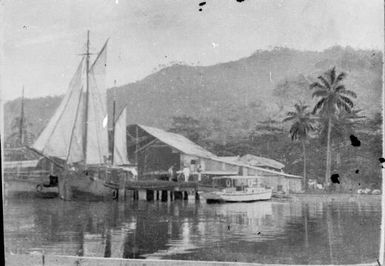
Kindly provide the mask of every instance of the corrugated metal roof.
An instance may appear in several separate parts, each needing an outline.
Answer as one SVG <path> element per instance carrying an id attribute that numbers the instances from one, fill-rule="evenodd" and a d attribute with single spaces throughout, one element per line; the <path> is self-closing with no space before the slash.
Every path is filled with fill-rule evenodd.
<path id="1" fill-rule="evenodd" d="M 200 157 L 204 157 L 208 158 L 215 157 L 215 155 L 194 143 L 185 137 L 181 135 L 165 131 L 161 129 L 151 127 L 142 125 L 137 125 L 142 129 L 162 142 L 186 154 L 190 155 L 194 155 Z"/>
<path id="2" fill-rule="evenodd" d="M 277 169 L 281 169 L 285 167 L 285 165 L 279 162 L 272 159 L 262 157 L 249 154 L 243 156 L 239 159 L 243 162 L 254 166 L 266 166 Z"/>
<path id="3" fill-rule="evenodd" d="M 272 159 L 267 158 L 253 155 L 249 154 L 248 154 L 241 157 L 237 156 L 224 156 L 218 157 L 230 163 L 235 162 L 241 163 L 245 163 L 252 166 L 261 167 L 265 166 L 273 168 L 280 170 L 284 168 L 286 166 L 285 165 L 279 162 Z"/>
<path id="4" fill-rule="evenodd" d="M 148 133 L 162 142 L 186 154 L 205 158 L 237 166 L 246 167 L 253 169 L 259 170 L 263 172 L 294 178 L 303 178 L 300 176 L 292 175 L 277 171 L 267 169 L 252 165 L 244 162 L 240 160 L 238 161 L 234 161 L 233 158 L 226 158 L 219 157 L 196 144 L 191 141 L 185 137 L 181 135 L 174 133 L 168 132 L 161 129 L 151 127 L 142 125 L 136 125 Z"/>
<path id="5" fill-rule="evenodd" d="M 301 176 L 284 173 L 285 172 L 281 171 L 272 170 L 268 169 L 259 167 L 248 164 L 241 161 L 229 161 L 227 158 L 227 160 L 220 157 L 212 157 L 214 158 L 209 158 L 215 161 L 226 163 L 231 165 L 244 167 L 252 169 L 259 170 L 259 171 L 271 174 L 285 176 L 291 178 L 296 178 L 300 179 L 304 177 Z"/>
<path id="6" fill-rule="evenodd" d="M 239 162 L 240 157 L 238 156 L 219 156 L 219 158 L 225 161 L 227 161 L 231 163 L 234 162 Z"/>

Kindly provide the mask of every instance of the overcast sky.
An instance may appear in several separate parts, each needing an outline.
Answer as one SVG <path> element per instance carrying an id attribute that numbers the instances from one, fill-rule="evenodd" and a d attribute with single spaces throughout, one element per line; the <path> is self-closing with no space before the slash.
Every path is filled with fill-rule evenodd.
<path id="1" fill-rule="evenodd" d="M 119 85 L 139 80 L 152 73 L 154 68 L 161 64 L 166 64 L 172 61 L 181 61 L 187 64 L 207 65 L 234 60 L 248 56 L 258 49 L 270 49 L 276 46 L 283 46 L 304 50 L 322 50 L 334 45 L 351 46 L 355 48 L 374 49 L 383 49 L 383 0 L 246 0 L 242 3 L 232 0 L 207 0 L 200 13 L 199 1 L 191 0 L 42 0 L 3 0 L 3 61 L 2 93 L 5 100 L 20 97 L 22 84 L 25 86 L 26 97 L 33 97 L 63 94 L 80 60 L 79 54 L 84 52 L 87 28 L 91 31 L 91 47 L 94 52 L 98 51 L 109 36 L 110 40 L 108 50 L 108 86 Z"/>

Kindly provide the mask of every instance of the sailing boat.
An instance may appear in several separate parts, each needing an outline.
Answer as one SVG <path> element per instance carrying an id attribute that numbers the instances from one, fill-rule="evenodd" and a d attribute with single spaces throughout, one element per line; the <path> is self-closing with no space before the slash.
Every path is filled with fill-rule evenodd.
<path id="1" fill-rule="evenodd" d="M 125 174 L 121 174 L 121 185 L 119 191 L 119 197 L 121 196 L 126 199 L 126 189 L 125 191 L 126 182 L 136 180 L 137 178 L 137 170 L 136 166 L 132 166 L 128 160 L 127 151 L 127 135 L 126 128 L 127 130 L 126 119 L 126 115 L 127 111 L 125 106 L 115 121 L 115 100 L 113 103 L 113 112 L 112 139 L 113 143 L 112 144 L 113 150 L 111 159 L 112 167 L 120 169 Z"/>
<path id="2" fill-rule="evenodd" d="M 87 48 L 70 83 L 64 98 L 50 121 L 34 144 L 32 149 L 45 156 L 59 158 L 64 161 L 63 170 L 59 177 L 59 197 L 65 200 L 75 199 L 81 197 L 91 198 L 95 197 L 112 198 L 117 198 L 119 182 L 119 175 L 111 169 L 111 164 L 108 160 L 108 129 L 105 78 L 106 74 L 107 40 L 92 64 L 90 64 L 89 39 L 89 30 L 87 36 Z"/>
<path id="3" fill-rule="evenodd" d="M 112 128 L 113 142 L 112 147 L 113 145 L 112 159 L 111 157 L 112 165 L 118 166 L 121 165 L 127 165 L 130 163 L 127 159 L 127 151 L 126 128 L 126 115 L 127 111 L 125 106 L 118 116 L 116 120 L 115 119 L 115 102 L 114 100 L 113 107 L 113 124 Z"/>
<path id="4" fill-rule="evenodd" d="M 44 171 L 40 171 L 35 169 L 39 161 L 36 159 L 31 159 L 30 153 L 23 147 L 29 140 L 31 136 L 28 134 L 24 111 L 24 85 L 22 89 L 21 101 L 20 116 L 16 118 L 16 128 L 18 132 L 16 132 L 9 137 L 14 138 L 13 143 L 13 147 L 3 149 L 5 150 L 6 158 L 3 163 L 4 175 L 4 191 L 6 196 L 24 195 L 35 192 L 35 187 L 41 183 L 46 182 L 48 177 L 44 176 Z"/>

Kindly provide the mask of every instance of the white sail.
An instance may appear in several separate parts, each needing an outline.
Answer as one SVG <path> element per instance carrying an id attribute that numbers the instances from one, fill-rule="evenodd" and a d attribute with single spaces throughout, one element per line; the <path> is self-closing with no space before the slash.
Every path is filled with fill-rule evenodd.
<path id="1" fill-rule="evenodd" d="M 114 147 L 113 151 L 114 153 L 113 157 L 114 161 L 114 165 L 118 165 L 129 164 L 127 157 L 126 133 L 126 109 L 125 107 L 117 119 L 115 123 L 114 136 Z"/>
<path id="2" fill-rule="evenodd" d="M 70 83 L 69 88 L 63 100 L 48 124 L 34 144 L 33 148 L 46 155 L 60 158 L 70 163 L 82 162 L 86 161 L 86 164 L 104 164 L 108 154 L 108 129 L 106 125 L 107 110 L 106 103 L 106 89 L 105 85 L 106 67 L 106 42 L 88 72 L 89 81 L 88 92 L 88 101 L 86 95 L 86 91 L 85 80 L 83 75 L 86 70 L 83 58 L 73 78 Z M 83 141 L 87 141 L 86 150 L 84 150 Z M 87 107 L 87 121 L 85 121 L 85 113 Z M 87 136 L 83 137 L 87 126 Z"/>
<path id="3" fill-rule="evenodd" d="M 82 130 L 81 126 L 82 120 L 79 116 L 82 112 L 82 91 L 83 83 L 82 74 L 84 70 L 84 57 L 80 63 L 70 83 L 66 94 L 64 98 L 46 127 L 35 142 L 32 147 L 38 151 L 46 155 L 60 158 L 68 161 L 69 163 L 82 161 L 83 157 L 82 140 L 81 136 Z"/>
<path id="4" fill-rule="evenodd" d="M 107 123 L 105 123 L 107 115 L 106 92 L 105 80 L 106 74 L 106 50 L 107 42 L 106 42 L 89 70 L 89 89 L 88 110 L 87 133 L 86 162 L 88 164 L 101 164 L 105 163 L 108 156 L 108 130 Z"/>

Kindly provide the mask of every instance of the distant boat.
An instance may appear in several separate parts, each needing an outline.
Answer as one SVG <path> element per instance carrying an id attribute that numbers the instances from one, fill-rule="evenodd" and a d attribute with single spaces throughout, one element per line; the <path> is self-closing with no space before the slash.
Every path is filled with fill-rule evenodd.
<path id="1" fill-rule="evenodd" d="M 18 138 L 15 143 L 18 147 L 8 148 L 5 149 L 6 155 L 10 160 L 3 162 L 3 167 L 5 196 L 27 196 L 38 193 L 39 196 L 48 196 L 53 197 L 58 194 L 57 191 L 57 187 L 52 189 L 53 182 L 51 180 L 50 172 L 37 167 L 39 162 L 39 160 L 35 158 L 31 160 L 31 154 L 27 153 L 29 152 L 24 146 L 28 140 L 27 132 L 25 129 L 24 100 L 24 85 L 22 91 L 20 115 L 18 123 Z"/>
<path id="2" fill-rule="evenodd" d="M 78 198 L 87 199 L 101 198 L 106 199 L 114 199 L 118 197 L 118 188 L 121 178 L 127 178 L 127 172 L 118 167 L 114 167 L 109 157 L 108 140 L 108 128 L 105 78 L 106 74 L 107 40 L 92 64 L 90 64 L 89 39 L 88 31 L 86 50 L 70 83 L 67 93 L 48 124 L 31 148 L 46 157 L 56 157 L 64 160 L 63 170 L 58 179 L 59 197 L 65 200 L 69 200 Z M 127 155 L 121 146 L 117 158 L 123 162 Z M 118 126 L 125 132 L 125 127 L 118 117 Z M 117 145 L 125 145 L 120 135 L 121 142 L 117 141 Z M 125 121 L 125 113 L 121 115 Z"/>
<path id="3" fill-rule="evenodd" d="M 35 170 L 38 164 L 39 160 L 20 160 L 18 161 L 4 161 L 2 167 L 3 167 L 4 193 L 6 197 L 17 196 L 24 196 L 36 194 L 36 186 L 48 180 L 48 176 L 49 172 L 42 170 Z M 10 151 L 12 152 L 17 149 L 20 150 L 23 148 L 14 148 Z"/>
<path id="4" fill-rule="evenodd" d="M 249 202 L 265 200 L 270 200 L 272 197 L 272 188 L 267 188 L 263 185 L 261 177 L 253 176 L 224 176 L 220 177 L 213 177 L 213 186 L 218 186 L 219 184 L 220 189 L 216 191 L 204 193 L 200 194 L 208 203 L 215 202 Z"/>

